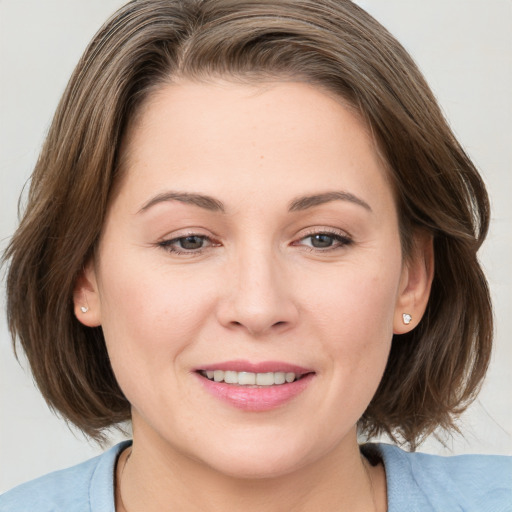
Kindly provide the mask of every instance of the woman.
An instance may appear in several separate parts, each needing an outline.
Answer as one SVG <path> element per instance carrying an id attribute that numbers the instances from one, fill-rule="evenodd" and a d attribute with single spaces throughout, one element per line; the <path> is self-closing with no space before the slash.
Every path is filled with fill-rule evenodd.
<path id="1" fill-rule="evenodd" d="M 61 102 L 33 176 L 26 214 L 5 255 L 10 264 L 7 282 L 9 323 L 29 358 L 34 376 L 47 402 L 90 436 L 100 438 L 104 429 L 131 419 L 134 443 L 120 444 L 99 458 L 17 488 L 0 498 L 1 510 L 214 510 L 240 506 L 250 510 L 508 510 L 510 460 L 498 457 L 441 458 L 405 453 L 392 445 L 358 445 L 357 436 L 385 433 L 414 447 L 436 428 L 454 429 L 454 417 L 471 401 L 485 374 L 491 349 L 492 317 L 487 285 L 475 256 L 488 228 L 488 199 L 481 178 L 450 132 L 428 87 L 405 51 L 377 22 L 351 2 L 184 1 L 148 0 L 128 3 L 99 32 L 80 61 Z"/>

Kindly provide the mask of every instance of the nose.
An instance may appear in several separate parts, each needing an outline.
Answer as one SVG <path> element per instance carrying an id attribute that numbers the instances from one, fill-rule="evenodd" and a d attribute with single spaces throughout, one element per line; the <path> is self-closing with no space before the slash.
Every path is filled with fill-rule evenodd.
<path id="1" fill-rule="evenodd" d="M 227 328 L 244 330 L 252 336 L 262 336 L 274 332 L 282 332 L 289 329 L 297 323 L 299 314 L 293 291 L 293 280 L 289 278 L 284 263 L 269 251 L 253 250 L 244 255 L 238 255 L 234 263 L 227 272 L 227 280 L 229 284 L 226 288 L 227 292 L 219 304 L 217 313 L 219 322 Z"/>

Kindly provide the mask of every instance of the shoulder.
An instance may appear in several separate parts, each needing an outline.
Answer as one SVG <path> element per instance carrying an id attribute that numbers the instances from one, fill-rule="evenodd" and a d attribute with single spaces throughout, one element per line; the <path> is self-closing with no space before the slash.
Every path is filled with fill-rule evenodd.
<path id="1" fill-rule="evenodd" d="M 386 473 L 388 490 L 389 512 L 418 511 L 485 512 L 512 512 L 512 457 L 488 455 L 464 455 L 447 457 L 418 453 L 408 453 L 394 446 L 383 444 L 376 444 L 363 447 L 363 451 L 375 452 L 383 461 Z"/>
<path id="2" fill-rule="evenodd" d="M 125 442 L 115 446 L 103 454 L 73 467 L 51 473 L 16 487 L 0 496 L 0 512 L 83 512 L 87 511 L 102 512 L 114 512 L 114 474 L 115 462 L 119 453 L 129 444 Z"/>

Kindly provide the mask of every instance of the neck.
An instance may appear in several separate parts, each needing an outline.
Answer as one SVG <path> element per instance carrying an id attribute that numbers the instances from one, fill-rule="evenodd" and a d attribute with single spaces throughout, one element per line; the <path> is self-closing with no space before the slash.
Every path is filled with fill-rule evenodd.
<path id="1" fill-rule="evenodd" d="M 240 478 L 220 472 L 175 450 L 144 436 L 137 437 L 134 431 L 134 445 L 121 455 L 117 469 L 116 512 L 164 512 L 174 510 L 186 511 L 207 510 L 214 512 L 240 508 L 247 512 L 259 511 L 274 512 L 289 510 L 296 512 L 311 512 L 321 510 L 360 512 L 380 512 L 386 510 L 386 490 L 384 470 L 381 465 L 373 467 L 361 456 L 354 431 L 352 442 L 334 449 L 320 460 L 307 464 L 286 474 L 263 478 Z"/>

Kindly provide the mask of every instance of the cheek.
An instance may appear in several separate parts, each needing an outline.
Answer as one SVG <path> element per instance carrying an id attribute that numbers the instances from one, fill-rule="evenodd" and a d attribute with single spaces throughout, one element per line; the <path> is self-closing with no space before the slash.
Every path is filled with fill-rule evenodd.
<path id="1" fill-rule="evenodd" d="M 309 296 L 310 308 L 318 323 L 326 329 L 336 329 L 342 337 L 346 333 L 359 333 L 358 338 L 364 341 L 370 333 L 387 335 L 392 334 L 394 310 L 397 297 L 400 274 L 399 268 L 372 271 L 366 268 L 355 268 L 344 268 L 337 272 L 332 273 L 326 287 L 319 289 L 314 282 L 307 286 Z"/>
<path id="2" fill-rule="evenodd" d="M 400 274 L 398 264 L 395 269 L 387 267 L 386 271 L 371 271 L 368 267 L 357 271 L 353 268 L 336 274 L 337 278 L 331 279 L 329 287 L 322 293 L 315 293 L 316 299 L 309 312 L 312 324 L 316 326 L 317 333 L 322 333 L 323 350 L 330 355 L 332 373 L 336 375 L 338 389 L 344 390 L 350 396 L 359 397 L 369 401 L 379 382 L 386 365 L 392 340 L 394 312 Z"/>
<path id="3" fill-rule="evenodd" d="M 166 268 L 156 267 L 142 258 L 138 258 L 138 263 L 118 262 L 114 265 L 105 264 L 101 289 L 101 306 L 102 326 L 109 354 L 115 371 L 127 373 L 134 372 L 138 377 L 152 375 L 156 369 L 168 367 L 180 354 L 186 348 L 194 343 L 205 320 L 209 316 L 213 302 L 212 291 L 193 279 L 184 279 L 169 272 Z"/>

